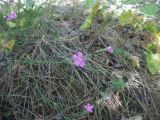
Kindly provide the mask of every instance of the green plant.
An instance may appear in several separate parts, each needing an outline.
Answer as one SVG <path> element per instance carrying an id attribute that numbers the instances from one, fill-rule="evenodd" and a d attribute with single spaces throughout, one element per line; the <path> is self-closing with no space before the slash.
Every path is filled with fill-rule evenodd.
<path id="1" fill-rule="evenodd" d="M 143 2 L 143 0 L 122 0 L 122 3 L 127 4 L 133 4 L 141 2 Z"/>
<path id="2" fill-rule="evenodd" d="M 92 8 L 93 4 L 94 4 L 94 0 L 85 0 L 85 4 L 86 8 Z"/>
<path id="3" fill-rule="evenodd" d="M 146 60 L 148 69 L 152 75 L 153 74 L 160 73 L 160 53 L 153 53 L 153 50 L 158 48 L 157 47 L 155 44 L 150 44 L 147 46 L 147 50 L 148 52 L 146 54 Z"/>
<path id="4" fill-rule="evenodd" d="M 85 31 L 86 30 L 91 27 L 91 26 L 93 19 L 96 15 L 103 18 L 103 13 L 104 13 L 106 9 L 106 5 L 108 4 L 106 0 L 103 4 L 101 4 L 101 0 L 95 0 L 97 1 L 90 0 L 86 0 L 86 6 L 89 6 L 86 8 L 91 8 L 91 12 L 90 10 L 89 14 L 86 19 L 84 23 L 80 26 L 81 30 Z"/>
<path id="5" fill-rule="evenodd" d="M 130 10 L 128 11 L 126 11 L 122 12 L 120 16 L 119 17 L 119 22 L 121 26 L 123 26 L 128 25 L 133 26 L 138 30 L 142 30 L 143 20 L 143 16 L 138 15 L 138 14 L 133 12 Z"/>
<path id="6" fill-rule="evenodd" d="M 67 12 L 62 11 L 61 7 L 57 6 L 52 11 L 51 8 L 56 6 L 48 5 L 43 7 L 26 8 L 22 8 L 21 11 L 17 10 L 17 19 L 11 22 L 16 24 L 16 26 L 7 23 L 1 24 L 0 39 L 0 61 L 0 81 L 2 88 L 0 94 L 2 101 L 6 101 L 2 106 L 9 104 L 13 117 L 10 114 L 7 118 L 11 117 L 20 120 L 45 119 L 63 119 L 67 120 L 78 119 L 95 119 L 99 120 L 114 119 L 116 114 L 120 120 L 123 114 L 129 116 L 134 114 L 138 114 L 140 110 L 148 117 L 147 107 L 149 102 L 147 98 L 151 99 L 145 86 L 145 85 L 141 87 L 141 78 L 143 81 L 145 77 L 143 69 L 137 70 L 131 64 L 132 61 L 135 66 L 139 66 L 139 61 L 132 55 L 137 55 L 138 51 L 138 57 L 143 57 L 143 49 L 138 48 L 136 54 L 127 42 L 132 39 L 125 38 L 127 45 L 122 47 L 117 40 L 121 42 L 121 36 L 118 35 L 117 26 L 120 27 L 139 24 L 133 12 L 129 13 L 132 18 L 130 23 L 122 18 L 121 25 L 117 24 L 117 19 L 109 25 L 107 25 L 102 33 L 95 35 L 86 33 L 80 35 L 84 35 L 85 42 L 83 42 L 83 36 L 79 36 L 79 32 L 78 26 L 81 21 L 75 21 L 75 17 L 79 16 L 78 11 L 76 16 L 70 14 L 70 8 Z M 80 28 L 86 31 L 93 23 L 93 19 L 102 14 L 106 7 L 100 8 L 102 7 L 95 3 L 89 3 L 88 7 L 93 8 L 87 17 L 85 24 Z M 93 114 L 86 113 L 84 106 L 87 103 L 93 103 L 94 105 Z M 1 52 L 2 48 L 12 50 L 11 54 L 8 54 L 1 58 Z M 117 113 L 112 115 L 112 111 L 109 106 L 113 106 Z M 142 95 L 141 98 L 145 98 L 145 102 L 141 101 L 137 96 Z M 56 38 L 53 30 L 57 30 L 59 33 Z M 69 35 L 67 34 L 75 30 L 76 35 Z M 57 12 L 58 17 L 54 16 L 55 9 L 59 12 Z M 119 107 L 115 107 L 118 101 L 121 105 Z M 103 104 L 94 104 L 99 100 Z M 99 29 L 92 29 L 96 32 L 99 32 Z M 76 51 L 83 52 L 84 54 L 76 53 Z M 129 80 L 132 84 L 124 83 Z M 150 28 L 151 27 L 146 27 L 145 31 Z M 2 15 L 1 18 L 5 21 L 4 17 Z M 132 43 L 137 45 L 137 41 Z M 122 14 L 128 19 L 127 15 Z M 113 66 L 118 64 L 120 67 Z M 133 97 L 130 97 L 134 91 Z M 105 20 L 102 25 L 106 24 Z M 110 49 L 106 49 L 108 45 Z M 144 93 L 140 94 L 141 90 Z M 87 0 L 92 2 L 94 0 Z M 65 16 L 62 15 L 66 12 Z M 15 41 L 16 39 L 16 43 L 14 47 Z M 102 93 L 100 97 L 100 92 Z"/>
<path id="7" fill-rule="evenodd" d="M 34 4 L 34 0 L 26 0 L 25 2 L 25 6 L 29 8 L 33 8 Z"/>
<path id="8" fill-rule="evenodd" d="M 11 40 L 7 42 L 2 39 L 0 41 L 0 51 L 7 51 L 5 50 L 9 51 L 7 50 L 12 50 L 13 46 L 14 48 L 15 40 Z"/>
<path id="9" fill-rule="evenodd" d="M 158 45 L 157 47 L 155 44 L 157 44 L 158 43 L 159 45 L 159 40 L 153 43 L 156 43 L 154 44 L 152 44 L 152 43 L 147 46 L 148 53 L 146 53 L 146 58 L 147 66 L 149 70 L 152 74 L 155 74 L 160 72 L 160 55 L 159 53 L 155 53 L 154 55 L 153 51 L 152 53 L 153 49 L 158 49 L 157 51 L 159 51 Z M 134 19 L 133 15 L 131 11 L 127 11 L 122 13 L 119 19 L 120 24 L 123 25 L 129 24 L 133 26 L 139 21 L 135 19 Z M 145 22 L 141 24 L 141 28 L 145 31 L 152 33 L 153 35 L 157 33 L 158 31 L 157 24 L 153 21 L 149 21 L 151 22 Z M 130 55 L 130 57 L 129 57 L 132 61 L 133 65 L 138 67 L 140 66 L 139 64 L 139 60 L 136 58 Z M 159 37 L 157 38 L 159 39 Z"/>
<path id="10" fill-rule="evenodd" d="M 144 30 L 149 32 L 154 33 L 158 32 L 158 30 L 156 22 L 152 21 L 148 22 L 146 22 L 143 24 L 143 28 Z"/>
<path id="11" fill-rule="evenodd" d="M 91 25 L 93 17 L 97 14 L 99 8 L 100 2 L 101 1 L 97 0 L 93 6 L 92 9 L 89 14 L 85 21 L 80 27 L 83 31 L 87 30 Z"/>
<path id="12" fill-rule="evenodd" d="M 111 89 L 114 90 L 123 90 L 125 86 L 125 84 L 123 80 L 119 79 L 113 79 L 115 80 L 111 80 Z"/>
<path id="13" fill-rule="evenodd" d="M 149 4 L 147 4 L 140 8 L 140 11 L 144 13 L 145 14 L 153 16 L 156 16 L 156 14 L 160 9 L 158 5 L 151 3 Z"/>
<path id="14" fill-rule="evenodd" d="M 133 15 L 131 10 L 127 11 L 122 12 L 122 13 L 119 18 L 119 21 L 122 26 L 128 24 L 132 24 L 133 22 Z"/>

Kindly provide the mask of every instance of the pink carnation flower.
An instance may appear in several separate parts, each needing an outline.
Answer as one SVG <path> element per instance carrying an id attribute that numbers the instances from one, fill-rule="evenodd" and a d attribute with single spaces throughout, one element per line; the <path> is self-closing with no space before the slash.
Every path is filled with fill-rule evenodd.
<path id="1" fill-rule="evenodd" d="M 94 105 L 93 105 L 89 103 L 85 105 L 84 106 L 84 107 L 86 111 L 91 113 L 92 112 L 93 112 Z"/>
<path id="2" fill-rule="evenodd" d="M 11 12 L 6 18 L 6 20 L 10 20 L 8 21 L 15 19 L 17 17 L 16 12 Z"/>
<path id="3" fill-rule="evenodd" d="M 113 48 L 114 47 L 110 46 L 106 48 L 107 52 L 109 52 L 111 55 L 113 52 Z"/>
<path id="4" fill-rule="evenodd" d="M 83 52 L 79 52 L 75 53 L 72 57 L 73 62 L 76 66 L 81 67 L 83 68 L 86 64 L 86 62 L 84 57 L 82 53 Z"/>

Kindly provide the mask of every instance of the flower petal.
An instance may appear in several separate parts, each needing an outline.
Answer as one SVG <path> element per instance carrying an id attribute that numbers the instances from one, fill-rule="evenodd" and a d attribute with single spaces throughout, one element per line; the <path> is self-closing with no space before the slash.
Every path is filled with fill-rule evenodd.
<path id="1" fill-rule="evenodd" d="M 87 109 L 87 112 L 93 112 L 93 110 L 91 109 Z"/>
<path id="2" fill-rule="evenodd" d="M 79 51 L 73 55 L 72 58 L 73 62 L 76 66 L 81 67 L 83 68 L 86 64 L 86 59 L 84 57 L 82 52 Z"/>
<path id="3" fill-rule="evenodd" d="M 88 109 L 88 106 L 86 105 L 83 107 L 86 109 Z"/>
<path id="4" fill-rule="evenodd" d="M 106 48 L 107 50 L 107 52 L 112 53 L 113 53 L 113 49 L 112 46 L 110 46 Z"/>
<path id="5" fill-rule="evenodd" d="M 77 66 L 81 65 L 80 64 L 80 63 L 77 59 L 75 62 L 74 60 L 74 64 Z"/>
<path id="6" fill-rule="evenodd" d="M 73 61 L 74 60 L 78 59 L 78 57 L 75 53 L 72 57 Z"/>
<path id="7" fill-rule="evenodd" d="M 93 109 L 94 107 L 95 106 L 91 105 L 90 104 L 89 109 Z"/>
<path id="8" fill-rule="evenodd" d="M 7 16 L 6 20 L 12 20 L 16 18 L 17 17 L 16 12 L 12 12 Z"/>
<path id="9" fill-rule="evenodd" d="M 87 112 L 93 112 L 93 110 L 94 106 L 88 103 L 89 104 L 87 104 L 83 107 L 85 108 Z"/>
<path id="10" fill-rule="evenodd" d="M 83 57 L 83 53 L 79 51 L 78 53 L 77 51 L 77 56 L 82 58 Z"/>
<path id="11" fill-rule="evenodd" d="M 81 61 L 79 65 L 79 66 L 83 68 L 85 66 L 85 62 L 83 61 Z"/>

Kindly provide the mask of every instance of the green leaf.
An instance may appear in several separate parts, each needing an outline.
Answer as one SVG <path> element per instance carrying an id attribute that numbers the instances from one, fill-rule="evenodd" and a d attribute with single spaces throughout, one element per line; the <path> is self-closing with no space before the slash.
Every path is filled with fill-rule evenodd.
<path id="1" fill-rule="evenodd" d="M 100 4 L 100 0 L 97 0 L 93 7 L 91 12 L 93 13 L 93 17 L 97 14 Z"/>
<path id="2" fill-rule="evenodd" d="M 100 2 L 101 1 L 97 0 L 93 7 L 92 8 L 91 12 L 90 12 L 88 17 L 87 17 L 85 21 L 80 27 L 80 29 L 84 31 L 88 29 L 91 25 L 93 17 L 97 14 L 99 8 Z"/>
<path id="3" fill-rule="evenodd" d="M 131 55 L 131 57 L 132 63 L 134 67 L 139 68 L 140 66 L 140 62 L 138 57 L 136 56 Z"/>
<path id="4" fill-rule="evenodd" d="M 160 73 L 160 54 L 156 53 L 158 54 L 150 54 L 148 53 L 146 58 L 147 64 L 147 66 L 149 70 L 151 73 L 152 74 Z"/>
<path id="5" fill-rule="evenodd" d="M 151 43 L 152 44 L 148 44 L 147 48 L 146 46 L 147 52 L 151 54 L 153 49 L 157 48 L 156 47 L 156 45 Z"/>
<path id="6" fill-rule="evenodd" d="M 12 40 L 10 41 L 5 44 L 5 48 L 10 49 L 8 50 L 12 50 L 12 49 L 15 43 L 15 40 Z"/>
<path id="7" fill-rule="evenodd" d="M 3 46 L 4 44 L 4 40 L 2 39 L 0 39 L 0 46 Z"/>
<path id="8" fill-rule="evenodd" d="M 34 3 L 34 1 L 32 0 L 26 0 L 25 3 L 25 4 L 28 8 L 32 8 Z"/>
<path id="9" fill-rule="evenodd" d="M 122 26 L 126 24 L 131 24 L 133 21 L 132 11 L 130 10 L 128 11 L 124 11 L 120 16 L 119 21 Z"/>
<path id="10" fill-rule="evenodd" d="M 88 29 L 89 28 L 90 28 L 92 21 L 92 15 L 89 15 L 86 19 L 84 23 L 80 26 L 80 29 L 84 31 Z"/>
<path id="11" fill-rule="evenodd" d="M 150 32 L 155 33 L 158 31 L 157 24 L 153 21 L 149 22 L 144 23 L 143 27 L 144 29 L 145 30 Z"/>
<path id="12" fill-rule="evenodd" d="M 155 35 L 155 39 L 154 44 L 156 44 L 157 45 L 157 49 L 160 54 L 160 32 L 157 32 Z"/>
<path id="13" fill-rule="evenodd" d="M 120 79 L 116 80 L 118 79 L 114 80 L 112 80 L 111 83 L 111 87 L 112 89 L 116 89 L 123 90 L 125 86 L 125 84 L 123 80 L 118 80 Z"/>
<path id="14" fill-rule="evenodd" d="M 94 2 L 94 0 L 86 0 L 85 3 L 85 4 L 87 8 L 91 8 L 93 6 Z"/>
<path id="15" fill-rule="evenodd" d="M 14 23 L 10 21 L 6 21 L 6 23 L 8 26 L 12 28 L 16 27 L 16 23 Z"/>
<path id="16" fill-rule="evenodd" d="M 100 17 L 104 17 L 106 13 L 105 13 L 107 6 L 107 1 L 106 3 L 102 5 L 102 7 L 98 13 L 99 18 Z"/>
<path id="17" fill-rule="evenodd" d="M 154 54 L 153 55 L 152 50 L 157 46 L 153 44 L 149 44 L 147 47 L 148 53 L 147 52 L 146 57 L 147 67 L 151 74 L 153 74 L 160 73 L 160 54 L 158 53 Z"/>
<path id="18" fill-rule="evenodd" d="M 141 11 L 142 12 L 148 15 L 150 15 L 155 16 L 156 14 L 160 9 L 158 5 L 151 3 L 146 5 L 140 9 Z"/>
<path id="19" fill-rule="evenodd" d="M 26 20 L 27 19 L 23 18 L 21 20 L 20 18 L 19 25 L 20 27 L 24 27 Z"/>
<path id="20" fill-rule="evenodd" d="M 142 0 L 122 0 L 122 3 L 127 4 L 133 4 L 144 1 Z"/>

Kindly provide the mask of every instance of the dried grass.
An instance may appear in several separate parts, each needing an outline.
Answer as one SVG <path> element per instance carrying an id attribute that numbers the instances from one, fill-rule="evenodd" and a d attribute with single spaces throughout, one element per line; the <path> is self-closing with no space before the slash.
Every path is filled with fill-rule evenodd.
<path id="1" fill-rule="evenodd" d="M 122 33 L 124 28 L 120 27 L 114 22 L 113 24 L 105 23 L 95 23 L 89 31 L 85 33 L 79 31 L 79 25 L 84 21 L 75 21 L 76 17 L 81 16 L 83 17 L 81 13 L 76 16 L 70 16 L 67 21 L 65 19 L 58 21 L 47 16 L 39 18 L 40 25 L 35 30 L 30 32 L 30 34 L 26 35 L 26 42 L 22 44 L 23 41 L 18 41 L 8 60 L 9 63 L 2 67 L 6 68 L 0 72 L 4 73 L 0 75 L 0 92 L 1 90 L 0 99 L 2 108 L 2 112 L 8 112 L 12 114 L 12 119 L 37 120 L 41 119 L 50 120 L 54 119 L 77 120 L 83 120 L 87 119 L 94 120 L 118 120 L 123 116 L 128 117 L 139 114 L 145 118 L 143 119 L 151 119 L 155 116 L 155 120 L 159 119 L 157 107 L 156 105 L 159 99 L 159 97 L 155 102 L 155 95 L 148 85 L 148 81 L 153 78 L 147 72 L 144 54 L 146 50 L 142 48 L 146 44 L 147 40 L 142 40 L 144 33 L 139 33 L 132 29 L 128 28 L 129 31 Z M 137 69 L 129 63 L 125 63 L 125 59 L 120 56 L 113 56 L 105 52 L 95 52 L 102 49 L 103 49 L 109 45 L 123 49 L 131 54 L 140 58 L 141 65 L 139 69 Z M 80 49 L 87 57 L 87 66 L 83 69 L 75 67 L 70 59 L 73 54 Z M 123 79 L 126 84 L 125 91 L 114 91 L 110 92 L 110 83 L 115 74 Z M 83 110 L 83 105 L 88 102 L 95 103 L 94 113 L 88 114 Z M 103 101 L 101 93 L 105 93 L 107 96 L 111 95 L 110 100 Z M 108 61 L 113 62 L 110 65 Z M 132 34 L 132 38 L 130 38 L 131 32 Z"/>

